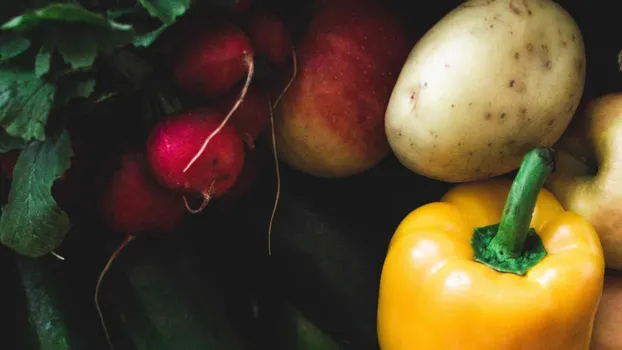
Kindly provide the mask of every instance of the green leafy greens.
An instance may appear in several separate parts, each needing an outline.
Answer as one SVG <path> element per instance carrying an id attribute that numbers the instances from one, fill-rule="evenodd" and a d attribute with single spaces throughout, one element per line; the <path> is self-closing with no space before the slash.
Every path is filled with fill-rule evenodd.
<path id="1" fill-rule="evenodd" d="M 19 151 L 7 204 L 2 209 L 0 220 L 0 243 L 23 255 L 37 257 L 50 253 L 61 244 L 70 227 L 69 217 L 52 197 L 52 187 L 57 179 L 69 169 L 73 151 L 66 123 L 75 116 L 88 114 L 103 100 L 121 94 L 130 94 L 145 88 L 145 81 L 154 72 L 151 63 L 140 55 L 151 48 L 163 31 L 175 24 L 190 8 L 192 0 L 26 0 L 15 2 L 0 2 L 0 156 L 11 151 Z M 76 99 L 81 99 L 83 103 L 71 104 Z"/>
<path id="2" fill-rule="evenodd" d="M 39 257 L 51 252 L 59 246 L 70 227 L 69 217 L 57 204 L 52 195 L 51 188 L 55 181 L 68 170 L 73 153 L 68 132 L 64 130 L 57 139 L 49 138 L 44 141 L 34 141 L 28 144 L 20 153 L 15 166 L 13 183 L 10 190 L 8 204 L 3 207 L 0 219 L 0 242 L 21 254 L 32 257 Z"/>

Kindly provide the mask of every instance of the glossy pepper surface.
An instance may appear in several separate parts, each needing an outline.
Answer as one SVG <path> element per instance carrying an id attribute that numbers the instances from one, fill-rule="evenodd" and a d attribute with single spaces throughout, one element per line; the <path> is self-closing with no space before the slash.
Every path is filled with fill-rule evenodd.
<path id="1" fill-rule="evenodd" d="M 588 350 L 594 318 L 603 288 L 604 260 L 601 244 L 593 227 L 579 215 L 564 210 L 553 195 L 541 186 L 554 164 L 554 152 L 547 148 L 537 148 L 526 154 L 514 182 L 500 178 L 458 185 L 450 190 L 439 202 L 426 204 L 414 210 L 400 223 L 390 243 L 381 276 L 378 310 L 378 335 L 381 350 Z"/>

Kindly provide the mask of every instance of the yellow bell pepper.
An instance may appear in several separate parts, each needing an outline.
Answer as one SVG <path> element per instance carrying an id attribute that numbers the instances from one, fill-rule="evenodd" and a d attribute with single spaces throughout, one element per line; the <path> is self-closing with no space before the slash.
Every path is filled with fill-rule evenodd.
<path id="1" fill-rule="evenodd" d="M 381 275 L 378 309 L 378 332 L 380 348 L 386 350 L 588 350 L 595 314 L 601 298 L 604 275 L 604 259 L 601 244 L 593 227 L 579 215 L 564 210 L 553 195 L 541 187 L 554 165 L 554 151 L 548 148 L 537 148 L 527 153 L 513 182 L 501 178 L 457 185 L 438 202 L 426 204 L 411 212 L 400 224 L 391 240 Z"/>

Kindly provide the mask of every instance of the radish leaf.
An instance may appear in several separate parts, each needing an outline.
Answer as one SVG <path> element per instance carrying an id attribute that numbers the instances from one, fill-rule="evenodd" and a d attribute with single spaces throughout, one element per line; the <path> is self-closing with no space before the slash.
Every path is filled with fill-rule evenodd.
<path id="1" fill-rule="evenodd" d="M 0 128 L 0 154 L 7 153 L 13 150 L 23 149 L 27 144 L 25 140 L 21 138 L 12 136 L 7 133 L 4 129 Z"/>
<path id="2" fill-rule="evenodd" d="M 141 4 L 149 13 L 152 17 L 156 17 L 162 22 L 167 25 L 175 22 L 177 18 L 185 14 L 186 11 L 190 8 L 191 0 L 138 0 Z"/>
<path id="3" fill-rule="evenodd" d="M 9 193 L 8 203 L 2 208 L 2 214 L 0 218 L 0 242 L 20 254 L 32 257 L 40 257 L 53 251 L 60 245 L 70 227 L 69 217 L 57 204 L 52 195 L 52 187 L 54 183 L 70 166 L 70 160 L 73 155 L 69 133 L 65 130 L 55 139 L 49 138 L 44 141 L 34 141 L 30 143 L 19 154 L 14 170 L 14 180 Z"/>
<path id="4" fill-rule="evenodd" d="M 29 48 L 31 44 L 30 40 L 26 38 L 14 35 L 9 35 L 0 37 L 0 61 L 13 58 L 21 54 Z"/>
<path id="5" fill-rule="evenodd" d="M 42 141 L 45 139 L 45 128 L 49 114 L 52 108 L 57 86 L 47 81 L 39 78 L 32 72 L 16 69 L 4 65 L 0 67 L 0 126 L 4 128 L 9 135 L 18 137 L 28 140 L 36 139 Z"/>
<path id="6" fill-rule="evenodd" d="M 71 81 L 71 85 L 63 86 L 63 89 L 59 89 L 58 97 L 57 100 L 62 104 L 66 104 L 70 101 L 75 98 L 89 98 L 94 91 L 96 83 L 95 79 L 87 79 L 85 80 L 77 80 Z"/>
<path id="7" fill-rule="evenodd" d="M 139 0 L 140 3 L 151 16 L 159 19 L 162 23 L 162 25 L 156 29 L 148 32 L 137 35 L 134 41 L 134 45 L 138 47 L 149 47 L 165 30 L 176 22 L 178 18 L 184 15 L 191 5 L 192 0 Z"/>
<path id="8" fill-rule="evenodd" d="M 135 34 L 132 26 L 119 23 L 111 20 L 101 14 L 90 11 L 77 4 L 69 3 L 55 3 L 39 9 L 30 9 L 5 23 L 0 27 L 3 31 L 18 32 L 34 38 L 43 38 L 43 45 L 47 49 L 43 52 L 53 52 L 53 48 L 58 50 L 65 62 L 71 65 L 72 69 L 80 69 L 92 66 L 99 52 L 110 53 L 115 49 L 131 43 Z"/>

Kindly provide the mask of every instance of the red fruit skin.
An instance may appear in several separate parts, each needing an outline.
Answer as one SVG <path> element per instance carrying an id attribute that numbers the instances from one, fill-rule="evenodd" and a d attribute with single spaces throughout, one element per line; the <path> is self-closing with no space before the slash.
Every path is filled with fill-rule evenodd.
<path id="1" fill-rule="evenodd" d="M 258 163 L 257 156 L 252 152 L 248 152 L 246 156 L 243 168 L 240 175 L 237 180 L 232 187 L 222 198 L 224 200 L 231 201 L 235 201 L 241 198 L 248 193 L 253 186 L 255 182 L 257 175 L 258 167 Z"/>
<path id="2" fill-rule="evenodd" d="M 4 154 L 0 154 L 0 168 L 9 182 L 12 182 L 13 176 L 13 170 L 15 166 L 19 152 L 20 151 L 12 151 Z"/>
<path id="3" fill-rule="evenodd" d="M 356 6 L 363 3 L 367 3 L 372 2 L 377 0 L 314 0 L 313 3 L 316 8 L 321 9 L 332 6 L 341 6 L 343 5 Z"/>
<path id="4" fill-rule="evenodd" d="M 234 11 L 236 13 L 241 13 L 247 11 L 252 5 L 252 0 L 238 0 L 235 2 Z"/>
<path id="5" fill-rule="evenodd" d="M 265 56 L 272 62 L 278 64 L 283 64 L 291 55 L 293 47 L 289 33 L 283 21 L 275 15 L 269 12 L 261 10 L 250 13 L 245 22 L 245 29 L 251 41 L 255 54 Z"/>
<path id="6" fill-rule="evenodd" d="M 227 123 L 223 129 L 211 139 L 200 158 L 184 173 L 183 170 L 200 149 L 206 139 L 219 125 L 223 119 L 222 115 L 215 110 L 206 108 L 199 108 L 190 111 L 186 111 L 158 123 L 153 129 L 148 140 L 147 149 L 149 163 L 156 178 L 163 186 L 180 193 L 194 195 L 203 195 L 207 194 L 215 198 L 224 194 L 233 186 L 241 172 L 244 163 L 245 153 L 244 144 L 235 128 L 232 124 Z"/>
<path id="7" fill-rule="evenodd" d="M 167 190 L 158 184 L 151 174 L 144 153 L 135 151 L 124 154 L 121 161 L 121 168 L 115 172 L 103 190 L 101 201 L 101 206 L 103 218 L 109 227 L 118 232 L 126 234 L 136 234 L 144 232 L 167 232 L 178 228 L 182 223 L 186 210 L 182 197 Z"/>
<path id="8" fill-rule="evenodd" d="M 366 2 L 355 6 L 334 4 L 315 14 L 308 28 L 306 36 L 297 47 L 298 72 L 296 78 L 280 103 L 275 118 L 275 132 L 281 160 L 300 171 L 319 177 L 345 177 L 362 172 L 374 166 L 390 152 L 385 132 L 384 115 L 394 85 L 411 48 L 411 44 L 396 16 L 379 6 Z"/>
<path id="9" fill-rule="evenodd" d="M 270 102 L 267 94 L 251 85 L 244 99 L 235 112 L 234 112 L 229 120 L 235 127 L 240 135 L 250 148 L 254 148 L 254 142 L 268 125 L 270 120 Z M 233 91 L 220 100 L 217 108 L 224 117 L 229 111 L 238 99 L 240 91 Z"/>
<path id="10" fill-rule="evenodd" d="M 197 33 L 190 33 L 193 39 L 187 41 L 178 49 L 178 53 L 173 62 L 173 72 L 177 83 L 183 90 L 193 94 L 208 97 L 217 97 L 227 92 L 248 73 L 249 66 L 248 60 L 253 58 L 253 51 L 250 41 L 244 32 L 234 24 L 228 23 L 220 23 L 208 27 Z"/>

